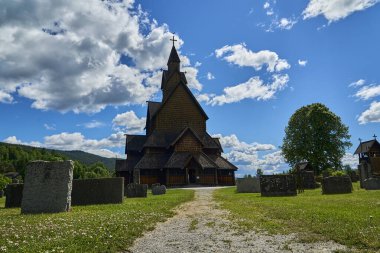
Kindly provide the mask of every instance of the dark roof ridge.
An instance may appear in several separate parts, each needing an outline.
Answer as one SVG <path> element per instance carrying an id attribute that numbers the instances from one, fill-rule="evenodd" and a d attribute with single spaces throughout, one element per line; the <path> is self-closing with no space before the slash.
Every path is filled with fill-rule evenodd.
<path id="1" fill-rule="evenodd" d="M 185 127 L 172 143 L 170 143 L 170 146 L 172 146 L 177 143 L 186 132 L 190 131 L 197 139 L 202 145 L 202 146 L 204 145 L 202 141 L 196 132 L 190 127 Z"/>

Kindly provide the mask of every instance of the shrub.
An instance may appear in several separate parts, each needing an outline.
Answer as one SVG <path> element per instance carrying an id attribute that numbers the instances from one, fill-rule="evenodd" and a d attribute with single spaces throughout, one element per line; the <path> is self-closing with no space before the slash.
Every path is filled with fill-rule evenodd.
<path id="1" fill-rule="evenodd" d="M 4 189 L 8 184 L 12 182 L 13 181 L 9 178 L 4 176 L 5 175 L 0 174 L 0 191 Z"/>

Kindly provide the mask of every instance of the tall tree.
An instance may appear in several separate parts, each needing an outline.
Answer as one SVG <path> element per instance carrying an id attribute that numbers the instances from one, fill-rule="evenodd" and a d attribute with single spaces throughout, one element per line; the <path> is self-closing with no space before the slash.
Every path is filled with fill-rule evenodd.
<path id="1" fill-rule="evenodd" d="M 283 140 L 282 152 L 287 162 L 293 167 L 297 163 L 303 161 L 308 161 L 312 166 L 318 175 L 324 170 L 330 168 L 337 169 L 342 167 L 341 158 L 344 156 L 346 148 L 351 147 L 350 137 L 348 127 L 343 124 L 340 118 L 332 112 L 324 105 L 320 103 L 316 103 L 302 107 L 297 110 L 291 117 L 285 130 L 285 136 Z"/>

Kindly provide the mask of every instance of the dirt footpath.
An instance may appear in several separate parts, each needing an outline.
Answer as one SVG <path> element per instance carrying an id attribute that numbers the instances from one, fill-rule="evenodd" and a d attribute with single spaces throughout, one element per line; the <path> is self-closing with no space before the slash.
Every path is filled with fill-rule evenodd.
<path id="1" fill-rule="evenodd" d="M 157 252 L 155 253 L 204 252 L 333 252 L 337 250 L 345 250 L 346 247 L 333 242 L 303 243 L 294 243 L 296 235 L 270 235 L 255 233 L 256 232 L 243 233 L 232 228 L 232 224 L 227 218 L 229 212 L 217 208 L 217 204 L 212 197 L 213 188 L 196 189 L 195 198 L 193 201 L 184 204 L 177 209 L 177 214 L 165 222 L 159 224 L 153 231 L 146 233 L 143 237 L 138 239 L 130 250 L 130 252 L 140 253 Z"/>

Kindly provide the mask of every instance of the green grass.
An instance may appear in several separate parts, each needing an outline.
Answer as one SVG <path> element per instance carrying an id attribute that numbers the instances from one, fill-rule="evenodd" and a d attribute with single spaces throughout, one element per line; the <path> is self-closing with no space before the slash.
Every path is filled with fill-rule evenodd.
<path id="1" fill-rule="evenodd" d="M 380 251 L 380 190 L 374 191 L 367 191 L 360 189 L 357 184 L 354 184 L 354 190 L 352 194 L 330 195 L 322 195 L 320 189 L 312 190 L 305 190 L 305 192 L 295 197 L 261 197 L 260 194 L 236 193 L 236 187 L 220 189 L 215 192 L 214 195 L 217 201 L 221 202 L 222 208 L 226 208 L 230 211 L 232 220 L 243 230 L 265 230 L 273 234 L 286 234 L 294 232 L 299 233 L 302 241 L 332 240 L 348 246 L 352 246 L 365 251 Z"/>
<path id="2" fill-rule="evenodd" d="M 173 208 L 181 203 L 193 199 L 194 195 L 194 191 L 188 190 L 168 190 L 166 195 L 148 195 L 148 198 L 132 199 L 125 199 L 123 204 L 110 205 L 74 206 L 71 212 L 55 214 L 25 215 L 20 215 L 20 208 L 6 209 L 4 207 L 5 198 L 0 199 L 0 252 L 115 252 L 124 250 L 131 246 L 134 240 L 139 237 L 146 231 L 152 230 L 157 222 L 163 221 L 174 215 Z"/>

